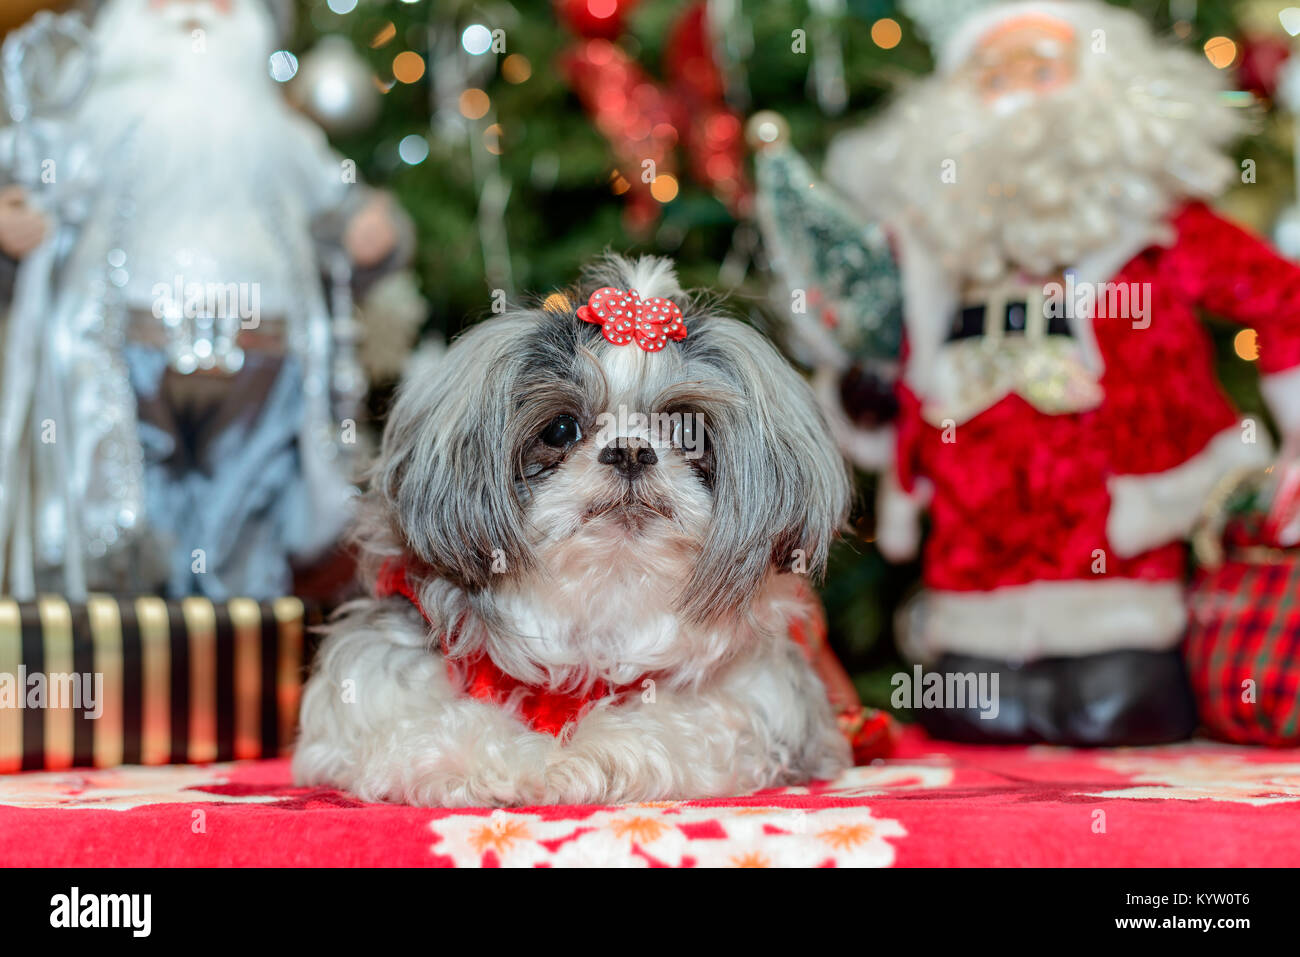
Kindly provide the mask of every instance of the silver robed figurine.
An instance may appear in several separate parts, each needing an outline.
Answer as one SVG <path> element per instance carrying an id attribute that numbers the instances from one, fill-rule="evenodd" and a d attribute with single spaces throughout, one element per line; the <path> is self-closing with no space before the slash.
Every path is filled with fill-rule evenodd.
<path id="1" fill-rule="evenodd" d="M 153 303 L 160 340 L 143 350 L 134 338 L 141 316 L 137 286 L 148 280 L 131 253 L 142 209 L 134 190 L 148 179 L 150 156 L 130 123 L 106 145 L 72 122 L 81 99 L 94 87 L 95 36 L 76 16 L 43 13 L 7 38 L 3 51 L 4 98 L 13 124 L 0 131 L 0 177 L 21 185 L 52 225 L 44 242 L 21 262 L 7 316 L 0 312 L 3 359 L 0 387 L 0 593 L 28 600 L 49 591 L 80 601 L 91 590 L 268 597 L 289 587 L 288 559 L 315 555 L 335 542 L 349 517 L 360 445 L 355 420 L 367 387 L 356 356 L 357 330 L 349 288 L 350 266 L 332 244 L 320 245 L 303 225 L 303 211 L 273 181 L 257 182 L 255 212 L 283 258 L 280 289 L 283 353 L 257 406 L 253 425 L 219 436 L 221 444 L 202 451 L 220 462 L 173 480 L 158 452 L 159 435 L 139 386 L 147 375 L 236 376 L 244 366 L 243 350 L 222 315 L 173 316 Z M 315 132 L 294 128 L 270 164 L 305 144 L 317 169 L 333 163 Z M 325 190 L 327 203 L 343 204 L 347 189 L 339 185 Z M 243 383 L 232 378 L 226 387 L 236 402 Z M 329 272 L 329 298 L 321 272 Z"/>
<path id="2" fill-rule="evenodd" d="M 53 483 L 67 513 L 72 513 L 71 485 L 58 479 L 74 469 L 68 446 L 58 441 L 58 423 L 67 418 L 57 371 L 59 344 L 57 325 L 47 321 L 52 312 L 52 294 L 57 277 L 71 247 L 77 211 L 76 184 L 59 178 L 58 163 L 54 159 L 55 143 L 67 137 L 64 117 L 85 93 L 94 72 L 93 39 L 78 14 L 56 16 L 44 10 L 7 37 L 0 52 L 5 103 L 12 123 L 0 140 L 0 170 L 27 190 L 34 205 L 44 210 L 55 224 L 50 236 L 25 260 L 17 274 L 10 311 L 3 329 L 3 388 L 0 392 L 0 589 L 22 598 L 35 597 L 35 581 L 33 473 Z M 66 586 L 69 594 L 84 595 L 87 586 L 77 527 L 70 526 L 64 540 Z M 45 424 L 35 419 L 37 393 L 44 395 L 54 418 Z M 49 450 L 39 468 L 34 444 L 44 438 Z"/>

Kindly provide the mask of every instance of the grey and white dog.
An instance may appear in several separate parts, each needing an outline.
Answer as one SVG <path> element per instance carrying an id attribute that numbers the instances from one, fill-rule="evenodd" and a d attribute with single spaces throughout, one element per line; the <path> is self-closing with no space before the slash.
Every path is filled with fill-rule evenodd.
<path id="1" fill-rule="evenodd" d="M 849 480 L 808 387 L 760 333 L 681 291 L 669 260 L 608 257 L 586 272 L 581 298 L 606 285 L 674 301 L 684 314 L 687 337 L 655 352 L 609 341 L 570 306 L 515 310 L 470 328 L 432 368 L 408 374 L 389 418 L 357 535 L 367 573 L 382 581 L 395 566 L 404 572 L 407 596 L 374 597 L 347 605 L 330 627 L 305 693 L 294 770 L 299 783 L 338 786 L 366 799 L 441 806 L 609 803 L 718 796 L 836 775 L 851 759 L 820 681 L 786 631 L 808 598 L 799 573 L 818 575 L 848 508 Z M 524 707 L 531 695 L 566 694 L 582 704 L 557 734 L 536 729 Z M 465 668 L 474 663 L 510 691 L 494 699 L 471 693 Z"/>

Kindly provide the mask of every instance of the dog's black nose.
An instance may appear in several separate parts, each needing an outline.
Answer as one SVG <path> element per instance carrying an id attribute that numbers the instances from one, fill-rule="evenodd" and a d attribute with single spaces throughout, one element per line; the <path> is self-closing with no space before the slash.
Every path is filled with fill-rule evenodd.
<path id="1" fill-rule="evenodd" d="M 638 475 L 645 466 L 654 465 L 658 461 L 656 453 L 647 441 L 635 438 L 622 438 L 610 444 L 599 452 L 598 461 L 603 464 L 611 465 L 622 475 L 630 480 Z"/>

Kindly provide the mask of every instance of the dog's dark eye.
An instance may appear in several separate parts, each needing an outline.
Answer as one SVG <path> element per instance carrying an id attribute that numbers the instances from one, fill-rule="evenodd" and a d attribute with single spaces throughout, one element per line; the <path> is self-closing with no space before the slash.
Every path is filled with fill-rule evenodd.
<path id="1" fill-rule="evenodd" d="M 672 424 L 669 438 L 673 445 L 685 451 L 698 453 L 702 452 L 708 441 L 708 437 L 702 414 L 698 412 L 686 411 L 672 413 Z"/>
<path id="2" fill-rule="evenodd" d="M 670 414 L 672 423 L 670 440 L 675 447 L 680 450 L 687 463 L 700 475 L 706 486 L 712 488 L 715 455 L 711 436 L 703 412 L 688 410 L 674 411 Z"/>
<path id="3" fill-rule="evenodd" d="M 683 415 L 674 432 L 673 440 L 679 447 L 688 448 L 696 447 L 698 442 L 703 439 L 703 429 L 694 413 L 688 413 Z"/>
<path id="4" fill-rule="evenodd" d="M 542 432 L 540 436 L 541 441 L 550 447 L 563 448 L 581 439 L 581 432 L 577 420 L 570 415 L 560 415 L 551 421 Z"/>

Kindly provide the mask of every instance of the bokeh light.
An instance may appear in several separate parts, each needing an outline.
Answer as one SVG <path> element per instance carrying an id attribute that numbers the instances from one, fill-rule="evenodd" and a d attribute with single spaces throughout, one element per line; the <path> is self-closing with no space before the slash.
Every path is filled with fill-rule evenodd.
<path id="1" fill-rule="evenodd" d="M 876 45 L 883 49 L 891 49 L 897 46 L 901 40 L 902 32 L 898 22 L 890 18 L 882 18 L 875 21 L 871 28 L 871 38 Z"/>
<path id="2" fill-rule="evenodd" d="M 528 80 L 531 76 L 531 64 L 526 56 L 516 53 L 508 55 L 502 63 L 501 72 L 505 80 L 512 84 L 519 84 Z"/>
<path id="3" fill-rule="evenodd" d="M 410 134 L 402 139 L 398 146 L 398 155 L 403 162 L 409 165 L 418 165 L 428 158 L 430 150 L 426 136 L 419 134 Z"/>
<path id="4" fill-rule="evenodd" d="M 1223 69 L 1231 65 L 1237 57 L 1237 47 L 1233 40 L 1224 36 L 1216 36 L 1207 41 L 1204 47 L 1205 55 L 1216 68 Z"/>
<path id="5" fill-rule="evenodd" d="M 1253 362 L 1259 358 L 1258 338 L 1256 330 L 1247 328 L 1242 330 L 1235 335 L 1233 342 L 1233 347 L 1237 356 L 1243 360 Z"/>
<path id="6" fill-rule="evenodd" d="M 469 53 L 473 55 L 481 55 L 487 52 L 491 48 L 492 42 L 491 31 L 485 26 L 481 24 L 472 24 L 463 31 L 461 39 L 462 47 Z"/>
<path id="7" fill-rule="evenodd" d="M 276 82 L 285 83 L 292 79 L 297 74 L 299 67 L 299 62 L 297 58 L 292 52 L 285 50 L 278 50 L 269 57 L 268 68 L 270 75 Z"/>
<path id="8" fill-rule="evenodd" d="M 676 198 L 679 189 L 677 179 L 670 174 L 661 174 L 655 178 L 650 188 L 653 198 L 661 203 L 667 203 Z"/>
<path id="9" fill-rule="evenodd" d="M 399 82 L 410 84 L 418 82 L 423 76 L 425 72 L 425 61 L 419 54 L 412 51 L 405 51 L 395 56 L 392 67 L 394 76 Z"/>
<path id="10" fill-rule="evenodd" d="M 479 119 L 486 115 L 491 105 L 490 97 L 482 90 L 477 88 L 470 88 L 462 92 L 459 99 L 459 108 L 462 115 L 470 119 Z"/>

